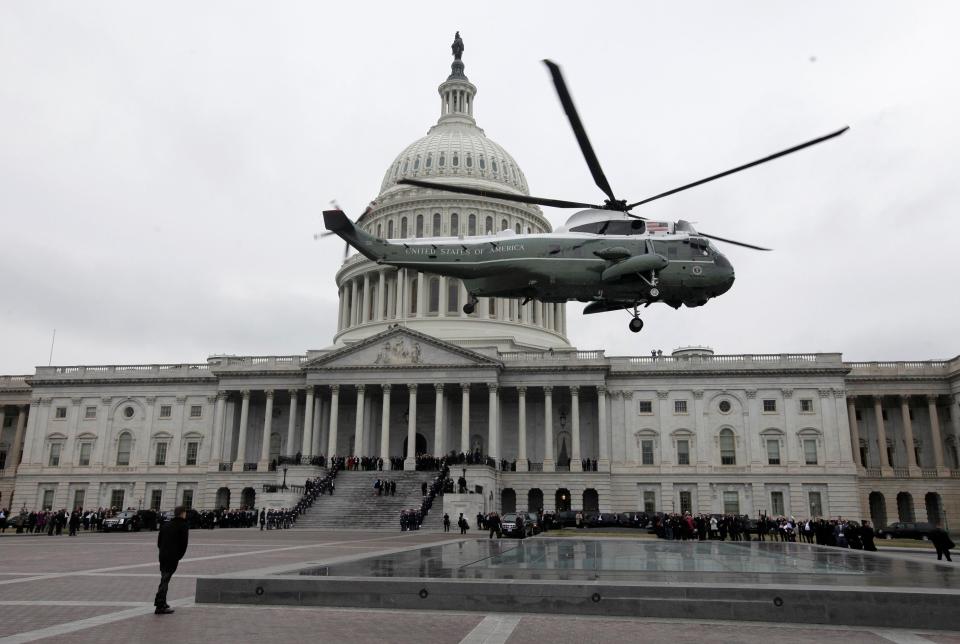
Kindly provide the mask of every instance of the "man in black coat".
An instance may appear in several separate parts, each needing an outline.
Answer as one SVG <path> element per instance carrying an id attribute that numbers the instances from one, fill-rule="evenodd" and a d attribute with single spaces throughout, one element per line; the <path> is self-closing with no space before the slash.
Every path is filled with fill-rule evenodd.
<path id="1" fill-rule="evenodd" d="M 155 614 L 170 614 L 175 611 L 167 605 L 166 598 L 169 582 L 177 568 L 179 562 L 187 551 L 189 530 L 186 520 L 186 507 L 179 506 L 174 509 L 174 518 L 169 522 L 162 526 L 158 534 L 159 562 L 161 574 L 161 579 L 155 599 Z"/>
<path id="2" fill-rule="evenodd" d="M 938 561 L 945 557 L 948 562 L 952 561 L 949 550 L 955 547 L 955 545 L 950 538 L 948 533 L 944 530 L 941 523 L 937 522 L 934 530 L 930 533 L 929 538 L 930 542 L 935 546 Z"/>

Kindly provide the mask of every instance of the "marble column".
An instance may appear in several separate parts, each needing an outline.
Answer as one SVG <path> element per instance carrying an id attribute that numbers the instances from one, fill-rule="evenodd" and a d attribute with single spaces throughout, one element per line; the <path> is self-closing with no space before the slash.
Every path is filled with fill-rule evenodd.
<path id="1" fill-rule="evenodd" d="M 955 394 L 950 397 L 951 402 L 950 413 L 953 432 L 953 441 L 960 441 L 960 394 Z"/>
<path id="2" fill-rule="evenodd" d="M 219 469 L 219 465 L 222 460 L 223 439 L 225 422 L 225 408 L 227 392 L 219 391 L 217 394 L 212 430 L 211 451 L 209 462 L 214 468 Z"/>
<path id="3" fill-rule="evenodd" d="M 546 386 L 543 388 L 544 394 L 544 449 L 543 472 L 555 472 L 554 446 L 554 430 L 552 422 L 552 386 Z"/>
<path id="4" fill-rule="evenodd" d="M 360 305 L 358 301 L 358 279 L 351 279 L 350 282 L 351 293 L 350 304 L 350 315 L 349 313 L 350 326 L 358 325 L 360 320 L 359 315 L 360 309 Z"/>
<path id="5" fill-rule="evenodd" d="M 377 309 L 375 317 L 375 320 L 380 321 L 384 319 L 385 315 L 386 291 L 386 271 L 382 270 L 378 272 L 379 280 L 377 294 Z"/>
<path id="6" fill-rule="evenodd" d="M 435 383 L 435 412 L 434 435 L 434 456 L 440 457 L 445 453 L 444 436 L 444 383 Z"/>
<path id="7" fill-rule="evenodd" d="M 470 452 L 470 446 L 469 442 L 470 438 L 470 383 L 461 383 L 462 394 L 461 415 L 461 440 L 460 451 L 465 454 Z"/>
<path id="8" fill-rule="evenodd" d="M 408 384 L 408 388 L 409 396 L 408 401 L 409 409 L 408 414 L 407 443 L 406 458 L 404 464 L 404 470 L 415 470 L 416 462 L 416 436 L 417 396 L 417 384 Z"/>
<path id="9" fill-rule="evenodd" d="M 314 409 L 312 417 L 311 436 L 311 454 L 315 456 L 319 456 L 323 454 L 325 443 L 322 437 L 322 431 L 321 420 L 323 412 L 323 402 L 320 391 L 316 391 L 314 399 Z"/>
<path id="10" fill-rule="evenodd" d="M 598 404 L 598 442 L 599 450 L 597 466 L 597 470 L 603 472 L 610 472 L 609 444 L 610 435 L 607 418 L 607 407 L 606 396 L 607 390 L 605 386 L 597 386 Z"/>
<path id="11" fill-rule="evenodd" d="M 391 384 L 382 384 L 382 408 L 380 456 L 384 462 L 384 466 L 388 469 L 392 469 L 390 461 L 390 418 L 391 396 Z"/>
<path id="12" fill-rule="evenodd" d="M 312 454 L 313 439 L 312 436 L 315 390 L 315 386 L 307 386 L 304 408 L 303 437 L 302 443 L 303 455 L 316 456 L 316 454 Z"/>
<path id="13" fill-rule="evenodd" d="M 935 465 L 939 476 L 949 476 L 949 471 L 945 468 L 943 454 L 943 446 L 937 406 L 937 395 L 927 395 L 928 410 L 931 426 L 931 434 L 933 445 Z"/>
<path id="14" fill-rule="evenodd" d="M 417 300 L 416 304 L 417 308 L 416 317 L 421 318 L 425 317 L 426 301 L 427 301 L 426 294 L 426 282 L 424 273 L 418 271 L 417 276 Z"/>
<path id="15" fill-rule="evenodd" d="M 295 440 L 296 424 L 297 407 L 299 390 L 293 389 L 288 391 L 290 396 L 289 407 L 289 415 L 287 433 L 287 444 L 286 455 L 289 457 L 294 457 L 297 451 L 297 445 Z M 302 449 L 299 450 L 301 454 L 305 453 Z"/>
<path id="16" fill-rule="evenodd" d="M 272 425 L 274 394 L 274 389 L 267 389 L 265 392 L 266 397 L 265 412 L 260 459 L 258 466 L 258 471 L 268 471 L 269 467 L 269 454 Z"/>
<path id="17" fill-rule="evenodd" d="M 527 455 L 526 416 L 526 387 L 520 386 L 518 389 L 518 456 L 516 466 L 517 472 L 525 472 L 529 470 L 529 463 Z"/>
<path id="18" fill-rule="evenodd" d="M 882 400 L 882 396 L 873 396 L 874 411 L 877 428 L 881 470 L 881 476 L 892 476 L 892 465 L 889 461 L 888 457 L 885 425 L 883 417 Z"/>
<path id="19" fill-rule="evenodd" d="M 10 475 L 15 475 L 19 465 L 25 430 L 27 417 L 28 405 L 19 405 L 15 435 L 12 450 L 8 455 L 6 469 L 10 471 Z"/>
<path id="20" fill-rule="evenodd" d="M 572 443 L 570 468 L 572 472 L 577 472 L 582 471 L 582 467 L 580 437 L 579 386 L 570 386 L 571 404 L 571 439 Z"/>
<path id="21" fill-rule="evenodd" d="M 338 433 L 337 429 L 338 421 L 339 399 L 339 389 L 340 385 L 336 384 L 331 385 L 331 396 L 329 422 L 329 433 L 328 458 L 337 455 Z"/>
<path id="22" fill-rule="evenodd" d="M 868 463 L 862 463 L 860 456 L 860 441 L 859 428 L 856 413 L 855 397 L 847 397 L 848 417 L 848 421 L 851 437 L 851 441 L 853 449 L 853 460 L 854 464 L 860 467 L 866 467 Z"/>
<path id="23" fill-rule="evenodd" d="M 362 304 L 361 302 L 362 309 L 360 318 L 362 323 L 366 323 L 370 321 L 370 303 L 371 299 L 370 294 L 370 277 L 369 273 L 365 273 L 363 277 L 363 287 Z"/>
<path id="24" fill-rule="evenodd" d="M 900 396 L 901 415 L 903 424 L 909 474 L 912 476 L 920 476 L 919 465 L 916 458 L 916 453 L 914 445 L 914 435 L 912 421 L 910 414 L 909 396 Z"/>
<path id="25" fill-rule="evenodd" d="M 358 457 L 364 455 L 364 426 L 365 400 L 365 384 L 358 384 L 356 387 L 356 406 L 355 423 L 354 450 L 353 455 Z"/>
<path id="26" fill-rule="evenodd" d="M 499 421 L 498 414 L 499 410 L 498 385 L 495 383 L 488 383 L 488 455 L 496 461 L 500 459 Z"/>
<path id="27" fill-rule="evenodd" d="M 236 457 L 233 463 L 233 471 L 238 472 L 242 472 L 246 461 L 246 450 L 247 428 L 249 417 L 249 410 L 250 390 L 242 390 L 242 396 L 239 434 Z"/>

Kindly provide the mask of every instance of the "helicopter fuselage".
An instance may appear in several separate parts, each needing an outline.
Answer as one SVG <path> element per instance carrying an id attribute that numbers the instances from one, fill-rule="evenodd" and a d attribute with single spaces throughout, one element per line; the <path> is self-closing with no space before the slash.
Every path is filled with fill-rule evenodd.
<path id="1" fill-rule="evenodd" d="M 564 302 L 570 300 L 608 303 L 607 310 L 660 301 L 676 308 L 681 305 L 698 306 L 725 292 L 733 285 L 734 273 L 732 265 L 707 239 L 684 231 L 661 234 L 624 235 L 565 232 L 520 235 L 509 230 L 482 236 L 388 240 L 374 237 L 357 228 L 338 210 L 325 215 L 327 227 L 372 261 L 391 266 L 461 279 L 473 297 L 514 297 L 535 299 L 545 302 Z"/>

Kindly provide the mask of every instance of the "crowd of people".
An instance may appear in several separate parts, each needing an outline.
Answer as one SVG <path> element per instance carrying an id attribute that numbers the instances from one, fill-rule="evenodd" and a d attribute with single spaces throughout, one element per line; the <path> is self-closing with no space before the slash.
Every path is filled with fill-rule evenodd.
<path id="1" fill-rule="evenodd" d="M 436 495 L 441 495 L 450 488 L 447 484 L 450 470 L 445 458 L 439 460 L 439 474 L 430 482 L 423 482 L 421 487 L 422 497 L 420 507 L 400 511 L 400 525 L 401 531 L 418 530 L 431 508 Z"/>
<path id="2" fill-rule="evenodd" d="M 373 485 L 375 496 L 395 496 L 396 492 L 396 481 L 392 480 L 377 478 Z"/>

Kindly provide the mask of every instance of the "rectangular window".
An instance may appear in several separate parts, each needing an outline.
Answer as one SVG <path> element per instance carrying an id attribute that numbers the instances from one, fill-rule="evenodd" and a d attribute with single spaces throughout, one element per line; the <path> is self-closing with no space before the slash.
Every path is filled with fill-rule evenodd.
<path id="1" fill-rule="evenodd" d="M 85 489 L 77 489 L 74 493 L 74 501 L 72 506 L 75 510 L 83 508 L 85 499 Z"/>
<path id="2" fill-rule="evenodd" d="M 859 449 L 860 453 L 860 464 L 863 468 L 868 466 L 868 450 L 866 445 L 861 445 Z"/>
<path id="3" fill-rule="evenodd" d="M 681 491 L 679 495 L 680 497 L 680 509 L 681 513 L 692 512 L 692 495 L 690 491 Z"/>
<path id="4" fill-rule="evenodd" d="M 808 494 L 810 518 L 822 517 L 823 511 L 822 513 L 821 492 L 809 492 Z"/>
<path id="5" fill-rule="evenodd" d="M 2 427 L 6 428 L 11 427 L 13 426 L 14 416 L 4 416 L 3 419 Z"/>
<path id="6" fill-rule="evenodd" d="M 55 419 L 65 419 L 67 415 L 67 407 L 57 407 L 55 411 Z"/>
<path id="7" fill-rule="evenodd" d="M 687 400 L 675 400 L 675 414 L 687 414 Z"/>
<path id="8" fill-rule="evenodd" d="M 151 491 L 150 508 L 155 511 L 159 511 L 161 507 L 162 495 L 162 489 L 154 489 Z"/>
<path id="9" fill-rule="evenodd" d="M 654 444 L 653 440 L 641 440 L 642 462 L 643 465 L 654 465 Z"/>
<path id="10" fill-rule="evenodd" d="M 52 443 L 50 447 L 50 452 L 49 456 L 48 465 L 54 467 L 59 466 L 62 444 L 60 443 Z"/>
<path id="11" fill-rule="evenodd" d="M 814 439 L 805 439 L 803 442 L 805 461 L 806 465 L 816 465 L 818 461 L 817 446 L 817 441 Z"/>
<path id="12" fill-rule="evenodd" d="M 92 419 L 96 419 L 97 413 L 97 406 L 87 406 L 85 409 L 85 413 L 84 418 L 88 420 Z"/>
<path id="13" fill-rule="evenodd" d="M 776 399 L 763 399 L 763 413 L 775 413 L 777 410 L 776 403 Z"/>
<path id="14" fill-rule="evenodd" d="M 771 492 L 771 514 L 775 517 L 785 516 L 784 499 L 784 494 L 780 491 Z"/>
<path id="15" fill-rule="evenodd" d="M 155 464 L 159 466 L 165 465 L 166 461 L 167 447 L 167 443 L 159 443 L 156 445 Z"/>
<path id="16" fill-rule="evenodd" d="M 723 491 L 723 501 L 724 513 L 736 515 L 740 513 L 739 494 L 737 491 Z"/>
<path id="17" fill-rule="evenodd" d="M 202 418 L 202 405 L 192 405 L 190 408 L 190 418 Z"/>
<path id="18" fill-rule="evenodd" d="M 111 491 L 111 497 L 110 506 L 117 509 L 122 510 L 124 506 L 124 490 L 120 489 L 115 489 Z"/>
<path id="19" fill-rule="evenodd" d="M 860 421 L 862 419 L 860 410 L 856 410 L 855 412 L 856 420 Z"/>
<path id="20" fill-rule="evenodd" d="M 45 489 L 43 495 L 42 510 L 47 511 L 52 510 L 53 501 L 54 497 L 54 490 L 50 489 Z"/>
<path id="21" fill-rule="evenodd" d="M 768 461 L 768 465 L 781 465 L 780 454 L 780 443 L 778 439 L 768 439 L 766 442 Z"/>
<path id="22" fill-rule="evenodd" d="M 652 414 L 652 401 L 648 400 L 640 400 L 638 404 L 639 406 L 639 413 L 644 414 Z"/>
<path id="23" fill-rule="evenodd" d="M 689 465 L 690 463 L 689 441 L 685 439 L 677 441 L 677 461 L 678 465 Z"/>
<path id="24" fill-rule="evenodd" d="M 654 491 L 644 491 L 643 496 L 644 512 L 651 514 L 656 512 L 656 495 Z"/>
<path id="25" fill-rule="evenodd" d="M 170 418 L 172 414 L 172 405 L 161 405 L 160 407 L 159 416 L 161 419 Z"/>
<path id="26" fill-rule="evenodd" d="M 187 442 L 186 459 L 185 464 L 189 466 L 190 465 L 197 465 L 198 449 L 199 443 L 195 442 Z"/>
<path id="27" fill-rule="evenodd" d="M 184 490 L 182 496 L 182 505 L 188 510 L 192 509 L 192 505 L 194 490 Z"/>
<path id="28" fill-rule="evenodd" d="M 800 399 L 800 411 L 803 413 L 813 413 L 813 403 L 812 399 Z"/>
<path id="29" fill-rule="evenodd" d="M 77 463 L 81 466 L 89 466 L 91 457 L 92 448 L 92 444 L 88 442 L 80 444 L 79 462 Z"/>
<path id="30" fill-rule="evenodd" d="M 0 450 L 0 470 L 3 470 L 5 467 L 7 454 L 6 450 L 2 450 L 1 452 Z"/>
<path id="31" fill-rule="evenodd" d="M 882 418 L 884 421 L 888 420 L 887 410 L 883 408 L 882 413 Z"/>

